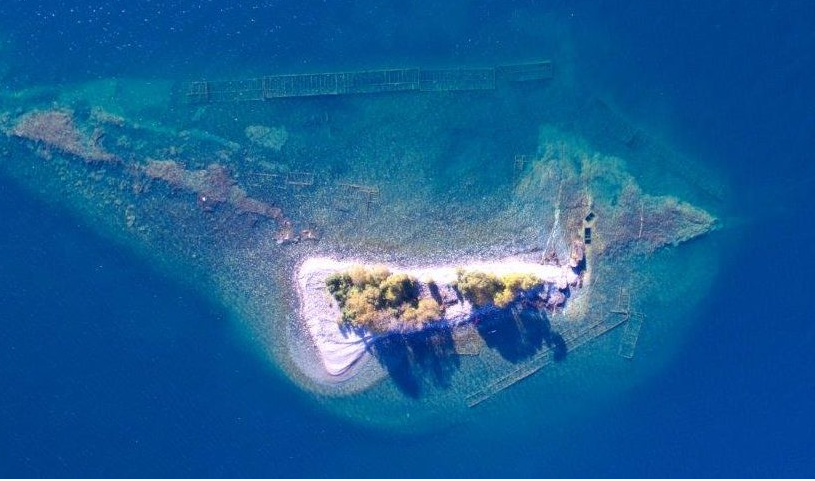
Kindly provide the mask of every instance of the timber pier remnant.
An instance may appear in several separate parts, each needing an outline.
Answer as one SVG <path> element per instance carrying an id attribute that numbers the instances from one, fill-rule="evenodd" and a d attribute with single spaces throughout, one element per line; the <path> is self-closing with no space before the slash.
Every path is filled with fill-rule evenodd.
<path id="1" fill-rule="evenodd" d="M 504 84 L 546 80 L 553 77 L 552 61 L 539 61 L 529 63 L 483 68 L 422 69 L 418 68 L 370 70 L 354 72 L 321 73 L 274 75 L 242 80 L 207 81 L 203 80 L 189 83 L 186 94 L 187 100 L 192 103 L 209 103 L 271 100 L 269 99 L 392 92 L 411 92 L 494 90 Z"/>
<path id="2" fill-rule="evenodd" d="M 595 313 L 579 326 L 563 330 L 560 334 L 567 351 L 571 351 L 591 340 L 627 322 L 624 340 L 619 349 L 620 355 L 628 359 L 632 358 L 643 316 L 632 311 L 630 293 L 625 289 L 621 289 L 615 306 L 604 313 Z M 541 351 L 530 359 L 466 396 L 465 401 L 470 408 L 475 407 L 502 391 L 534 374 L 546 366 L 556 361 L 555 352 L 556 347 L 544 346 Z M 632 319 L 636 319 L 636 333 L 629 327 Z"/>

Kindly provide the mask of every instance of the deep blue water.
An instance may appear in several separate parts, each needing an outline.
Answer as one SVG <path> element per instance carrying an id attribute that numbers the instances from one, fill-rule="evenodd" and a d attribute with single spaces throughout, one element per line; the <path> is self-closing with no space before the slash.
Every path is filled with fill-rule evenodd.
<path id="1" fill-rule="evenodd" d="M 811 476 L 815 470 L 811 433 L 815 430 L 815 332 L 809 275 L 814 266 L 808 195 L 815 187 L 815 83 L 815 7 L 812 2 L 606 2 L 572 6 L 570 1 L 540 9 L 535 2 L 467 2 L 467 7 L 383 6 L 367 3 L 268 2 L 261 8 L 237 4 L 223 9 L 210 2 L 103 2 L 82 4 L 10 1 L 0 7 L 0 38 L 11 38 L 19 53 L 11 53 L 12 84 L 27 85 L 118 75 L 169 77 L 207 75 L 234 64 L 251 71 L 274 65 L 475 61 L 525 54 L 551 45 L 542 34 L 518 33 L 508 22 L 516 8 L 556 20 L 575 40 L 574 62 L 586 83 L 600 89 L 637 118 L 669 127 L 675 141 L 716 164 L 733 182 L 735 203 L 747 221 L 726 232 L 733 245 L 715 286 L 689 320 L 694 326 L 681 354 L 654 377 L 602 407 L 606 415 L 553 440 L 523 418 L 467 439 L 454 430 L 416 436 L 362 430 L 324 414 L 259 360 L 231 326 L 224 312 L 194 291 L 168 281 L 132 253 L 97 235 L 79 219 L 0 180 L 0 475 L 11 476 L 644 476 Z"/>

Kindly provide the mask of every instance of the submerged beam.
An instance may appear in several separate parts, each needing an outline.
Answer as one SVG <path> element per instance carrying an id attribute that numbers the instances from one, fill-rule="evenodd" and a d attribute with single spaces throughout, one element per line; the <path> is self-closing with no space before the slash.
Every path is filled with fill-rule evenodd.
<path id="1" fill-rule="evenodd" d="M 186 99 L 193 103 L 260 101 L 269 99 L 380 93 L 389 92 L 495 90 L 501 83 L 512 83 L 547 80 L 554 76 L 550 60 L 522 64 L 483 68 L 422 69 L 417 68 L 373 70 L 350 72 L 275 75 L 251 79 L 216 81 L 195 81 L 187 84 Z"/>
<path id="2" fill-rule="evenodd" d="M 619 355 L 627 359 L 633 359 L 640 332 L 645 317 L 642 313 L 633 312 L 630 316 L 626 324 L 624 332 L 619 345 L 618 351 Z"/>

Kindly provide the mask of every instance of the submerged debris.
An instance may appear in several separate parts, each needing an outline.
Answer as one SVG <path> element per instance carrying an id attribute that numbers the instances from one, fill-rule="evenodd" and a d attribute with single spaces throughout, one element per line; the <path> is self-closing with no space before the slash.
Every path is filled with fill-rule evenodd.
<path id="1" fill-rule="evenodd" d="M 87 135 L 77 128 L 71 111 L 56 109 L 55 110 L 35 111 L 26 114 L 19 118 L 10 133 L 11 135 L 41 143 L 50 148 L 81 158 L 87 162 L 112 162 L 117 161 L 117 157 L 105 150 L 98 144 L 105 132 L 99 130 L 94 132 L 93 137 Z"/>
<path id="2" fill-rule="evenodd" d="M 218 164 L 211 164 L 206 169 L 194 170 L 189 170 L 173 160 L 156 160 L 150 159 L 141 169 L 144 174 L 150 178 L 165 181 L 171 186 L 189 191 L 197 195 L 198 204 L 206 211 L 211 211 L 221 204 L 229 204 L 241 213 L 251 213 L 275 220 L 282 226 L 291 222 L 285 218 L 281 209 L 254 198 L 248 196 L 245 190 L 237 184 L 230 174 L 227 168 Z"/>
<path id="3" fill-rule="evenodd" d="M 316 241 L 320 238 L 318 233 L 313 229 L 309 228 L 306 228 L 301 230 L 300 235 L 301 240 L 312 240 Z"/>
<path id="4" fill-rule="evenodd" d="M 289 134 L 285 127 L 269 127 L 258 125 L 246 126 L 245 133 L 246 137 L 252 142 L 263 147 L 276 151 L 280 151 L 288 139 Z"/>
<path id="5" fill-rule="evenodd" d="M 681 243 L 706 233 L 715 227 L 717 219 L 705 211 L 671 196 L 652 196 L 643 194 L 635 184 L 629 183 L 621 191 L 608 229 L 604 234 L 604 244 L 606 248 L 611 249 L 633 246 L 644 252 L 652 252 L 662 247 Z"/>
<path id="6" fill-rule="evenodd" d="M 300 237 L 297 235 L 292 222 L 288 219 L 284 219 L 280 224 L 278 231 L 275 234 L 275 239 L 278 244 L 286 244 L 295 243 L 299 241 Z"/>
<path id="7" fill-rule="evenodd" d="M 556 140 L 544 141 L 540 158 L 532 162 L 529 174 L 522 178 L 515 191 L 520 201 L 525 201 L 527 211 L 516 217 L 532 219 L 552 219 L 548 209 L 555 208 L 556 214 L 550 224 L 544 224 L 551 230 L 550 239 L 555 239 L 558 233 L 566 233 L 574 239 L 570 245 L 564 245 L 559 249 L 547 245 L 546 257 L 550 262 L 567 257 L 570 267 L 579 269 L 588 244 L 596 254 L 611 254 L 615 252 L 651 253 L 665 246 L 678 244 L 707 233 L 716 227 L 716 218 L 704 210 L 670 196 L 656 196 L 643 193 L 633 177 L 625 170 L 623 160 L 613 157 L 605 157 L 582 148 L 579 141 L 564 142 L 560 132 L 543 132 L 547 136 L 552 135 Z M 543 203 L 539 199 L 557 199 L 553 204 Z"/>
<path id="8" fill-rule="evenodd" d="M 110 113 L 103 109 L 102 107 L 96 106 L 91 109 L 90 116 L 91 120 L 99 124 L 107 124 L 119 127 L 123 127 L 126 125 L 126 121 L 124 117 Z"/>

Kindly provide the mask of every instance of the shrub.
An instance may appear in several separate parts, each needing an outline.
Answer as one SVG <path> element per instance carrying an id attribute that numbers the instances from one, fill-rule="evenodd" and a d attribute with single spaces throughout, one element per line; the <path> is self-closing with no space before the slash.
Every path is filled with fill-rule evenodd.
<path id="1" fill-rule="evenodd" d="M 326 279 L 327 288 L 337 301 L 342 311 L 342 322 L 355 327 L 364 328 L 374 332 L 385 332 L 395 319 L 407 326 L 418 328 L 442 317 L 444 308 L 433 298 L 419 298 L 419 283 L 417 279 L 406 274 L 394 274 L 384 267 L 366 268 L 362 266 L 353 266 L 346 272 L 333 274 Z M 463 296 L 476 306 L 494 305 L 502 309 L 513 303 L 519 294 L 539 286 L 542 281 L 534 275 L 518 273 L 508 274 L 501 277 L 481 271 L 470 271 L 459 269 L 455 286 Z M 427 285 L 432 285 L 433 280 L 426 280 Z"/>
<path id="2" fill-rule="evenodd" d="M 515 293 L 508 289 L 504 289 L 496 294 L 493 300 L 494 304 L 498 307 L 502 308 L 506 307 L 514 301 L 515 297 Z"/>
<path id="3" fill-rule="evenodd" d="M 506 288 L 516 293 L 520 291 L 524 291 L 529 290 L 541 283 L 540 279 L 530 274 L 523 274 L 516 273 L 503 276 L 501 280 Z"/>

